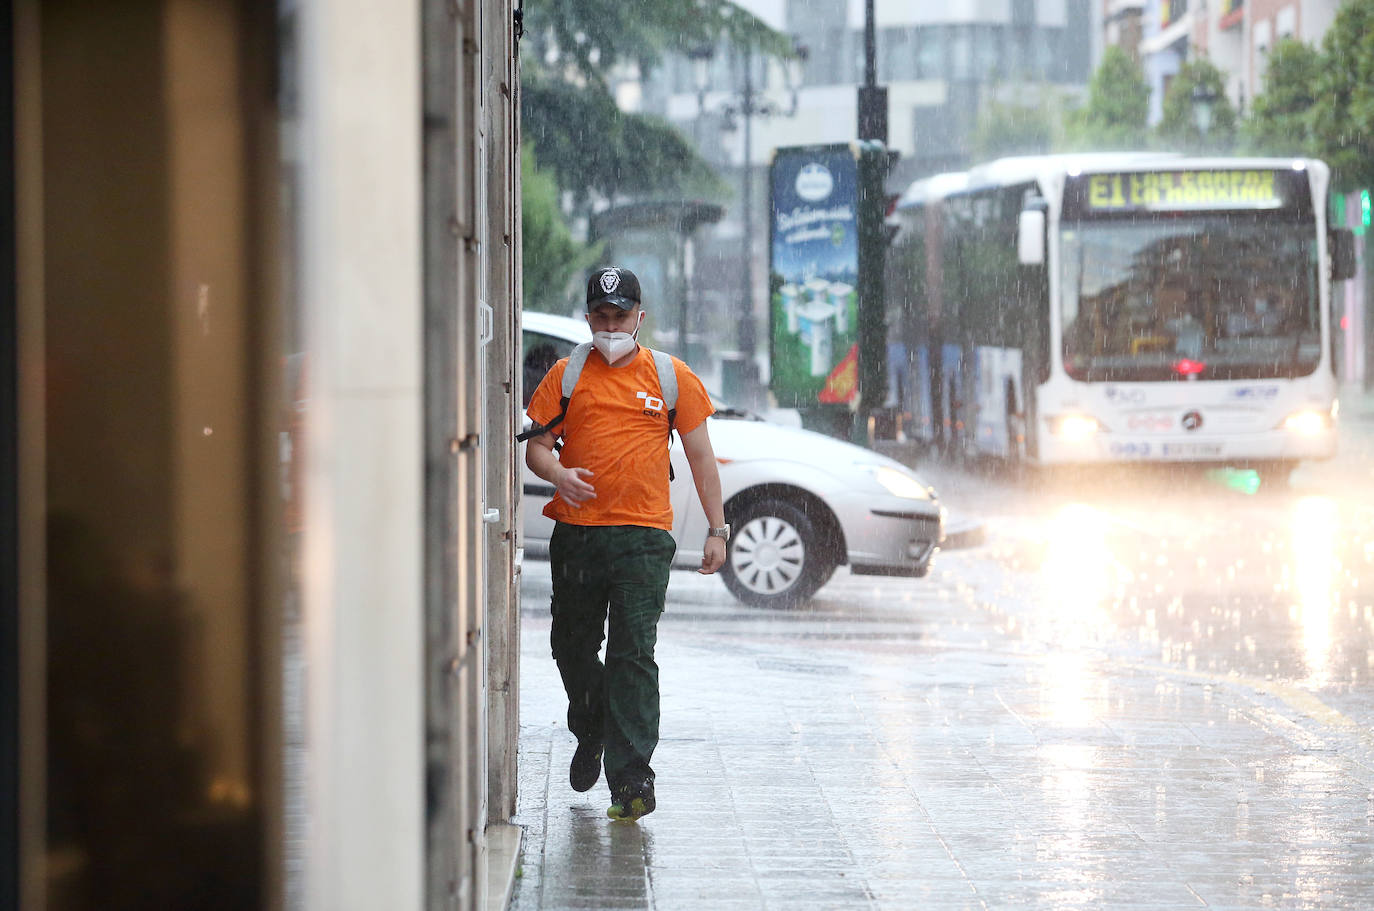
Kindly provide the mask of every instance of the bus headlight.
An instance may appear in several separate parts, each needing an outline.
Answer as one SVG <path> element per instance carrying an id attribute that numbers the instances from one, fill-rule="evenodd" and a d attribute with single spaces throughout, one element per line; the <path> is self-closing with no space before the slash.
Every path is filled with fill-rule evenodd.
<path id="1" fill-rule="evenodd" d="M 1304 410 L 1290 415 L 1284 420 L 1282 426 L 1284 430 L 1302 436 L 1316 436 L 1331 428 L 1331 417 L 1329 413 L 1315 410 Z"/>
<path id="2" fill-rule="evenodd" d="M 1050 418 L 1048 423 L 1051 433 L 1068 441 L 1082 441 L 1090 438 L 1096 434 L 1100 428 L 1099 424 L 1093 417 L 1077 414 L 1067 414 Z"/>

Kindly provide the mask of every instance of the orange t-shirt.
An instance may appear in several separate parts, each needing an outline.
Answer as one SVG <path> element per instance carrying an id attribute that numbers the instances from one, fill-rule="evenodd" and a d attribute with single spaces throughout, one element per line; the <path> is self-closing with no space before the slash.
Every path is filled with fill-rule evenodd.
<path id="1" fill-rule="evenodd" d="M 590 352 L 570 401 L 566 417 L 552 432 L 564 440 L 559 459 L 564 466 L 586 468 L 593 472 L 589 480 L 597 494 L 576 508 L 556 494 L 542 512 L 554 520 L 584 526 L 636 525 L 672 531 L 673 515 L 669 491 L 668 419 L 652 354 L 641 345 L 632 362 L 613 369 L 597 351 Z M 696 428 L 715 411 L 703 384 L 685 363 L 672 357 L 679 388 L 674 428 L 683 434 Z M 530 419 L 544 425 L 559 415 L 562 379 L 569 358 L 562 358 L 550 369 L 533 395 L 527 410 Z"/>

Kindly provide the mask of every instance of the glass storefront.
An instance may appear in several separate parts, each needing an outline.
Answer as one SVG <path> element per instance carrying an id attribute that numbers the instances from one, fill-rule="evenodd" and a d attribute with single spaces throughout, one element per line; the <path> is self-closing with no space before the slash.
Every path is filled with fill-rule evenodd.
<path id="1" fill-rule="evenodd" d="M 26 895 L 52 911 L 92 908 L 252 908 L 269 893 L 270 830 L 278 819 L 277 666 L 274 626 L 280 601 L 281 488 L 265 454 L 276 448 L 281 359 L 262 354 L 280 333 L 274 4 L 143 0 L 119 5 L 27 2 L 14 65 L 42 75 L 26 91 L 39 151 L 15 176 L 26 233 L 18 265 L 24 281 L 18 323 L 32 359 L 20 361 L 31 414 L 42 415 L 23 436 L 25 511 L 37 534 L 19 540 L 26 555 L 46 547 L 39 592 L 30 592 L 23 624 L 42 631 L 25 662 L 43 680 L 40 715 L 25 722 L 43 767 L 29 771 L 23 798 L 29 821 Z"/>

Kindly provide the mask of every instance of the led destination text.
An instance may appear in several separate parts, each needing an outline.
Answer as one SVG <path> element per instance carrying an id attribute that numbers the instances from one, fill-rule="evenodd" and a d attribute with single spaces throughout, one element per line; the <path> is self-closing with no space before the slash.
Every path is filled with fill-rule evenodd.
<path id="1" fill-rule="evenodd" d="M 1222 171 L 1189 171 L 1093 175 L 1088 178 L 1088 208 L 1093 211 L 1129 211 L 1139 209 L 1183 209 L 1206 208 L 1229 209 L 1256 209 L 1275 208 L 1283 205 L 1283 199 L 1276 185 L 1275 172 L 1271 170 L 1226 170 Z"/>

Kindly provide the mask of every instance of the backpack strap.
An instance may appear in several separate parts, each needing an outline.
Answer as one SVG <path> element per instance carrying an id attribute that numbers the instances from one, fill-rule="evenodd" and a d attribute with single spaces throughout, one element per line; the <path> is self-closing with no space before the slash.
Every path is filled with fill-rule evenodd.
<path id="1" fill-rule="evenodd" d="M 593 347 L 591 342 L 584 342 L 575 347 L 569 356 L 569 361 L 562 378 L 562 397 L 564 410 L 566 411 L 567 400 L 571 397 L 587 359 Z"/>
<path id="2" fill-rule="evenodd" d="M 666 408 L 669 426 L 668 433 L 668 443 L 671 448 L 672 434 L 675 427 L 676 405 L 678 394 L 678 382 L 671 356 L 665 352 L 649 349 L 654 360 L 660 387 L 660 394 Z M 670 459 L 669 470 L 670 482 L 676 478 Z"/>
<path id="3" fill-rule="evenodd" d="M 661 396 L 668 411 L 670 434 L 674 426 L 678 393 L 678 384 L 675 369 L 670 355 L 661 351 L 650 349 L 658 375 Z"/>
<path id="4" fill-rule="evenodd" d="M 586 361 L 593 347 L 591 342 L 577 345 L 570 354 L 562 379 L 560 407 L 560 413 L 546 425 L 535 424 L 515 437 L 517 442 L 524 442 L 533 437 L 541 435 L 551 430 L 563 421 L 566 416 L 570 400 Z M 561 449 L 561 445 L 555 444 L 555 450 Z"/>

